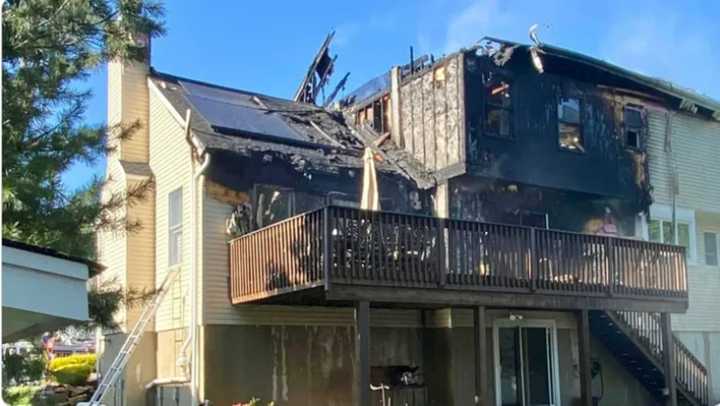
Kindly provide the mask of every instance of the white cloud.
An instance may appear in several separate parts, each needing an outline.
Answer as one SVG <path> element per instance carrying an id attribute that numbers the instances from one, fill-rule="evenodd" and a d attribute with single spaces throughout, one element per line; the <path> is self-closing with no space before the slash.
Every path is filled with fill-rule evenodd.
<path id="1" fill-rule="evenodd" d="M 599 55 L 611 62 L 635 71 L 675 82 L 680 85 L 693 88 L 697 91 L 720 97 L 720 89 L 716 83 L 714 87 L 712 81 L 720 68 L 720 58 L 711 38 L 717 38 L 716 28 L 683 17 L 678 13 L 663 7 L 647 8 L 645 13 L 627 13 L 613 19 L 614 23 L 607 28 L 607 35 L 599 47 Z"/>
<path id="2" fill-rule="evenodd" d="M 474 43 L 487 34 L 491 25 L 496 24 L 501 17 L 498 12 L 497 0 L 487 0 L 473 3 L 451 18 L 448 25 L 445 48 L 445 52 L 453 52 L 460 48 L 469 46 Z"/>

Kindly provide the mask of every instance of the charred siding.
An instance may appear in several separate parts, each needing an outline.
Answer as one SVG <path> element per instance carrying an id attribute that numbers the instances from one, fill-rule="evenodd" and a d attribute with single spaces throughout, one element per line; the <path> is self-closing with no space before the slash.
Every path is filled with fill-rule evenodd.
<path id="1" fill-rule="evenodd" d="M 464 146 L 463 77 L 463 56 L 459 54 L 449 57 L 425 71 L 405 78 L 400 85 L 400 142 L 409 153 L 429 170 L 434 171 L 442 170 L 463 163 L 465 159 Z"/>
<path id="2" fill-rule="evenodd" d="M 523 53 L 517 53 L 504 67 L 498 67 L 487 57 L 468 52 L 465 56 L 465 86 L 468 134 L 468 161 L 472 175 L 551 188 L 619 198 L 633 202 L 643 209 L 649 204 L 649 185 L 637 181 L 637 164 L 644 173 L 645 167 L 644 151 L 630 150 L 625 147 L 621 124 L 616 107 L 596 85 L 549 73 L 538 74 L 529 64 Z M 509 78 L 512 89 L 511 139 L 497 138 L 484 132 L 485 103 L 484 83 L 494 74 Z M 558 138 L 558 118 L 557 104 L 561 97 L 575 97 L 581 101 L 582 132 L 584 152 L 567 151 L 560 148 Z"/>

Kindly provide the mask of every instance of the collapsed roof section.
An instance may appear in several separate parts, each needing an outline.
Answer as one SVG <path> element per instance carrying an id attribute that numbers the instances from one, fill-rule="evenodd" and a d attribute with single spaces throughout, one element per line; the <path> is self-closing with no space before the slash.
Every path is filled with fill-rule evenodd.
<path id="1" fill-rule="evenodd" d="M 274 155 L 288 162 L 300 172 L 317 171 L 328 173 L 338 173 L 339 168 L 363 168 L 362 152 L 366 145 L 380 152 L 373 139 L 369 139 L 347 124 L 341 112 L 329 111 L 312 104 L 287 100 L 256 93 L 214 85 L 159 72 L 153 70 L 150 78 L 165 98 L 181 117 L 189 108 L 192 113 L 192 130 L 202 151 L 228 153 L 244 156 L 256 154 Z M 384 160 L 378 166 L 379 171 L 408 178 L 422 188 L 428 188 L 434 185 L 432 178 L 421 170 L 411 171 L 418 166 L 399 161 L 411 158 L 392 153 L 392 147 L 385 146 L 382 156 Z"/>

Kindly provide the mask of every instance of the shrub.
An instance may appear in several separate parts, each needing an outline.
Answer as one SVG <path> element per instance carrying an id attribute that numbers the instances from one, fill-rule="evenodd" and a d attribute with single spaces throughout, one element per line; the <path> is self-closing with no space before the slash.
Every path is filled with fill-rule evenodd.
<path id="1" fill-rule="evenodd" d="M 5 354 L 3 357 L 3 382 L 4 386 L 9 386 L 12 384 L 18 384 L 36 381 L 42 379 L 45 368 L 45 360 L 42 354 L 38 351 L 33 351 L 20 354 L 16 353 L 12 354 Z"/>
<path id="2" fill-rule="evenodd" d="M 25 406 L 33 404 L 32 400 L 35 395 L 41 388 L 40 386 L 15 386 L 3 390 L 3 399 L 7 405 L 14 406 Z"/>
<path id="3" fill-rule="evenodd" d="M 51 361 L 48 368 L 50 374 L 59 384 L 81 385 L 86 382 L 90 374 L 95 369 L 96 358 L 96 354 L 76 354 L 68 356 L 55 358 Z"/>

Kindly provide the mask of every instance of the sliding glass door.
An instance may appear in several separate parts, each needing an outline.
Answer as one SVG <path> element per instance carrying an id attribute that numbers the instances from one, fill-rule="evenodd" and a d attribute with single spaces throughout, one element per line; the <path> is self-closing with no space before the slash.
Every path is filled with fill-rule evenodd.
<path id="1" fill-rule="evenodd" d="M 496 323 L 494 330 L 496 391 L 497 406 L 527 406 L 558 405 L 557 364 L 555 329 L 551 322 L 533 321 L 526 322 L 508 321 L 501 320 Z"/>

